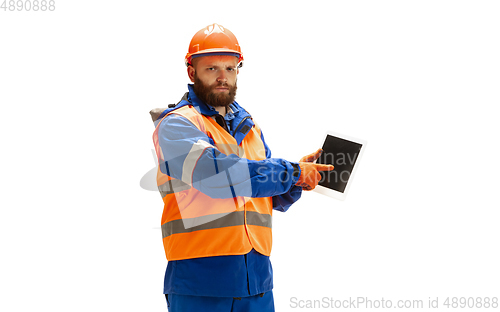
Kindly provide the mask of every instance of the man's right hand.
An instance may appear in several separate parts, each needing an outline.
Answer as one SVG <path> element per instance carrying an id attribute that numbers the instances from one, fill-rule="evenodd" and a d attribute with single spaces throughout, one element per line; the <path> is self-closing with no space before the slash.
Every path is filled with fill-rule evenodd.
<path id="1" fill-rule="evenodd" d="M 309 191 L 314 189 L 318 184 L 321 179 L 321 175 L 320 175 L 319 171 L 329 171 L 334 169 L 334 165 L 317 164 L 309 162 L 299 162 L 299 166 L 301 170 L 301 173 L 297 182 L 296 185 L 301 186 L 305 190 Z"/>

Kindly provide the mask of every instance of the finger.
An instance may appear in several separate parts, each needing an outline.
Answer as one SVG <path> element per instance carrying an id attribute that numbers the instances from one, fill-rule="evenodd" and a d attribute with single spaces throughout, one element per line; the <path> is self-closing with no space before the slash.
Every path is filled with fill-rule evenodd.
<path id="1" fill-rule="evenodd" d="M 321 171 L 330 171 L 334 169 L 334 166 L 332 165 L 316 164 L 315 166 L 316 170 Z"/>

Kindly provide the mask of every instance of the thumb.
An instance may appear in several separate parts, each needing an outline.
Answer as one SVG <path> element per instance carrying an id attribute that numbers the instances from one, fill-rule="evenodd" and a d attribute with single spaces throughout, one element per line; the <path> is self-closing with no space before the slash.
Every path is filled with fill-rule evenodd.
<path id="1" fill-rule="evenodd" d="M 321 155 L 323 151 L 320 147 L 317 151 L 312 154 L 313 157 L 311 161 L 312 162 L 319 158 Z"/>
<path id="2" fill-rule="evenodd" d="M 313 162 L 317 159 L 319 158 L 323 151 L 321 148 L 316 151 L 315 152 L 301 158 L 299 162 Z"/>

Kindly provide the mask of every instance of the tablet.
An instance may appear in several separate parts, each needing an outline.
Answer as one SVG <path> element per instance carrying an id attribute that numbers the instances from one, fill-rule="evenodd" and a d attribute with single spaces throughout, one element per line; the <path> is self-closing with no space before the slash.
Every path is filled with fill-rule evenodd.
<path id="1" fill-rule="evenodd" d="M 323 152 L 316 162 L 317 163 L 334 165 L 334 170 L 321 172 L 322 177 L 320 182 L 314 191 L 340 200 L 345 200 L 348 190 L 352 183 L 356 170 L 359 166 L 360 159 L 366 147 L 367 142 L 363 140 L 358 139 L 331 131 L 327 131 L 322 146 Z"/>

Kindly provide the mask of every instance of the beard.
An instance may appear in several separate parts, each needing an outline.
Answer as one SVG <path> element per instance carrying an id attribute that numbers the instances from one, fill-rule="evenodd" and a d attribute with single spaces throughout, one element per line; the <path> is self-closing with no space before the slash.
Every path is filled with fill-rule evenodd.
<path id="1" fill-rule="evenodd" d="M 230 85 L 224 82 L 218 82 L 212 85 L 205 85 L 198 77 L 195 72 L 194 79 L 194 84 L 193 88 L 195 93 L 199 99 L 210 106 L 215 107 L 225 106 L 227 111 L 231 103 L 233 103 L 236 95 L 237 86 L 236 81 L 234 85 Z M 228 93 L 222 92 L 213 92 L 218 87 L 225 87 L 229 88 Z"/>

